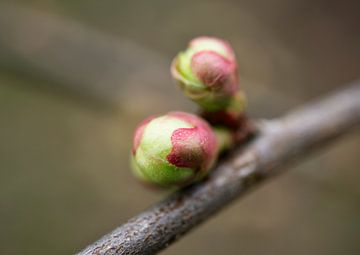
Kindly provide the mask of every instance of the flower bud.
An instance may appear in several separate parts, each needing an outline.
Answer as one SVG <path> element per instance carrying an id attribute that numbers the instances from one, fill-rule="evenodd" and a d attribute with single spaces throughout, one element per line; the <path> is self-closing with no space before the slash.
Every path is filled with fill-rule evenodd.
<path id="1" fill-rule="evenodd" d="M 227 107 L 238 88 L 238 80 L 237 65 L 234 52 L 228 42 L 217 38 L 209 37 L 199 37 L 192 40 L 189 44 L 188 48 L 183 52 L 179 53 L 172 63 L 171 70 L 173 76 L 178 82 L 180 86 L 186 95 L 201 106 L 204 110 L 211 111 L 215 111 L 223 109 Z"/>
<path id="2" fill-rule="evenodd" d="M 218 150 L 218 142 L 215 133 L 207 123 L 199 117 L 191 114 L 180 112 L 171 112 L 163 116 L 150 118 L 145 120 L 137 127 L 134 137 L 132 153 L 132 166 L 135 175 L 145 182 L 155 184 L 166 187 L 186 185 L 195 180 L 198 180 L 205 176 L 217 158 Z"/>

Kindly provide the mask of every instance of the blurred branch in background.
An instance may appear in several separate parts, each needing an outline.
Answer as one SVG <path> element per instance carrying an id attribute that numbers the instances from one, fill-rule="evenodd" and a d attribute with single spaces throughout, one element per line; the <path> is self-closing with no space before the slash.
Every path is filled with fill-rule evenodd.
<path id="1" fill-rule="evenodd" d="M 259 135 L 245 148 L 236 152 L 232 158 L 220 164 L 207 180 L 177 193 L 135 217 L 78 254 L 153 254 L 166 247 L 230 202 L 271 177 L 280 173 L 282 166 L 286 165 L 295 158 L 310 153 L 326 144 L 334 138 L 345 134 L 360 123 L 360 82 L 355 83 L 334 95 L 290 113 L 281 118 L 261 123 Z"/>
<path id="2" fill-rule="evenodd" d="M 146 48 L 133 41 L 109 35 L 62 16 L 20 5 L 1 3 L 0 8 L 0 66 L 18 73 L 48 79 L 52 87 L 61 85 L 66 88 L 69 92 L 94 99 L 104 104 L 128 111 L 139 112 L 146 112 L 151 109 L 164 112 L 164 105 L 172 105 L 176 110 L 181 104 L 182 97 L 178 97 L 170 77 L 169 70 L 171 59 L 155 51 Z M 263 109 L 268 109 L 269 97 L 273 98 L 271 108 L 280 108 L 298 101 L 293 96 L 284 94 L 269 87 L 249 81 L 242 79 L 242 83 L 248 85 L 247 90 L 251 98 L 256 98 L 258 103 L 264 104 Z"/>
<path id="3" fill-rule="evenodd" d="M 125 39 L 115 38 L 60 16 L 21 6 L 9 4 L 0 4 L 0 65 L 4 66 L 19 72 L 25 72 L 41 76 L 61 84 L 77 93 L 92 97 L 105 103 L 112 103 L 118 106 L 126 97 L 126 91 L 123 83 L 132 83 L 141 82 L 136 77 L 141 77 L 147 81 L 151 89 L 166 94 L 160 91 L 165 87 L 159 85 L 171 79 L 168 74 L 169 64 L 165 59 L 157 54 Z"/>

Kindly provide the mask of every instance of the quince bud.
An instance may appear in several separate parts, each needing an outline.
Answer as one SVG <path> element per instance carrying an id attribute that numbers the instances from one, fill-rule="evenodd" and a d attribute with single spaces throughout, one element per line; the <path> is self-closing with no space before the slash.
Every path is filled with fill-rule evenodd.
<path id="1" fill-rule="evenodd" d="M 217 111 L 225 108 L 230 104 L 231 99 L 238 89 L 238 78 L 237 65 L 234 53 L 229 43 L 220 39 L 212 37 L 199 37 L 192 40 L 186 50 L 178 54 L 172 63 L 171 70 L 172 75 L 178 82 L 181 88 L 188 97 L 200 105 L 204 110 L 211 111 Z"/>
<path id="2" fill-rule="evenodd" d="M 206 121 L 194 115 L 182 112 L 171 112 L 167 114 L 159 117 L 151 117 L 142 122 L 137 128 L 134 137 L 132 153 L 132 167 L 135 175 L 145 182 L 154 184 L 165 187 L 182 186 L 194 181 L 198 180 L 205 176 L 217 158 L 218 150 L 218 142 L 214 132 Z"/>

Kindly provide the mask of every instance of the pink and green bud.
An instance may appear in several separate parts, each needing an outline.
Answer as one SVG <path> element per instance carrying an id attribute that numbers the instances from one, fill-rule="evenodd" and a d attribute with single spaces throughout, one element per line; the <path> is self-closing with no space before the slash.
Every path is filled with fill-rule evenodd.
<path id="1" fill-rule="evenodd" d="M 171 70 L 173 76 L 178 82 L 180 86 L 186 95 L 201 106 L 205 111 L 217 111 L 227 108 L 238 89 L 239 80 L 235 55 L 229 43 L 220 39 L 212 37 L 199 37 L 192 40 L 189 44 L 188 48 L 184 51 L 179 53 L 172 63 Z"/>
<path id="2" fill-rule="evenodd" d="M 135 175 L 145 182 L 165 187 L 182 186 L 200 179 L 206 175 L 216 160 L 219 151 L 220 143 L 215 133 L 207 123 L 201 118 L 191 114 L 180 112 L 171 112 L 163 116 L 150 118 L 142 122 L 138 127 L 135 133 L 134 137 L 132 153 L 132 166 Z"/>

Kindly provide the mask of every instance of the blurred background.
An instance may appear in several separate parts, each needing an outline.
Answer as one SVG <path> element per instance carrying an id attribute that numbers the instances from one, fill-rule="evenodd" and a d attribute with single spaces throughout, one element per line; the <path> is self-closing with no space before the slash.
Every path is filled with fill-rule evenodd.
<path id="1" fill-rule="evenodd" d="M 83 248 L 164 196 L 167 192 L 157 192 L 145 189 L 132 178 L 128 163 L 133 131 L 138 122 L 149 115 L 175 110 L 195 111 L 196 107 L 182 96 L 169 75 L 170 62 L 178 51 L 184 49 L 191 38 L 201 35 L 211 35 L 225 38 L 231 42 L 236 52 L 240 68 L 241 86 L 247 92 L 249 100 L 248 113 L 255 118 L 272 118 L 323 94 L 341 88 L 344 84 L 360 77 L 360 1 L 290 0 L 203 1 L 197 0 L 170 1 L 162 0 L 144 1 L 52 0 L 0 0 L 0 254 L 71 254 Z M 170 255 L 189 254 L 358 254 L 360 247 L 360 157 L 359 130 L 308 159 L 288 173 L 270 182 L 240 201 L 236 202 L 209 221 L 163 252 Z"/>

